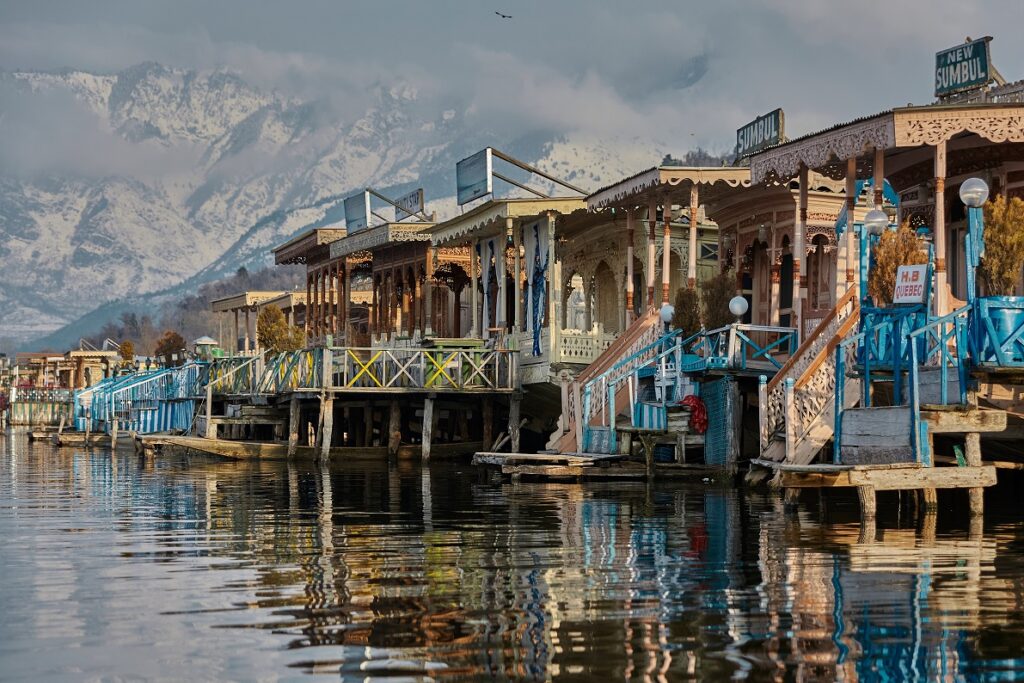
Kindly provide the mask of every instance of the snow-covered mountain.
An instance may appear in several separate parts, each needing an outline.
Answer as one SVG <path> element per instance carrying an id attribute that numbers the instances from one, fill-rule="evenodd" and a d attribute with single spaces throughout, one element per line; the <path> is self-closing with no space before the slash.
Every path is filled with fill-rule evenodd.
<path id="1" fill-rule="evenodd" d="M 423 185 L 431 208 L 443 217 L 454 212 L 455 161 L 490 144 L 590 190 L 659 161 L 664 146 L 650 140 L 601 140 L 569 132 L 537 132 L 512 138 L 490 129 L 457 107 L 432 111 L 409 86 L 377 87 L 363 115 L 345 119 L 326 101 L 303 101 L 255 88 L 228 71 L 196 72 L 147 62 L 114 74 L 93 74 L 75 70 L 0 72 L 0 293 L 0 338 L 30 339 L 67 325 L 104 304 L 215 278 L 243 266 L 258 266 L 270 262 L 269 248 L 310 227 L 341 221 L 340 198 L 366 185 L 399 193 Z"/>

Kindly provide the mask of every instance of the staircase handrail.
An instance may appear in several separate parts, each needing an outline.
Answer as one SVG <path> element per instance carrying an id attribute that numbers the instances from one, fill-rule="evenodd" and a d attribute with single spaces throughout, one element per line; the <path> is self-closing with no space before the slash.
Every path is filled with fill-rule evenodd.
<path id="1" fill-rule="evenodd" d="M 771 392 L 776 386 L 781 386 L 785 378 L 789 377 L 791 371 L 805 353 L 807 353 L 817 344 L 820 337 L 832 322 L 846 306 L 852 304 L 850 316 L 859 311 L 859 302 L 857 298 L 857 287 L 853 286 L 848 289 L 810 335 L 800 344 L 795 352 L 779 370 L 768 382 L 768 391 Z M 806 374 L 806 370 L 793 380 L 797 381 Z M 820 351 L 815 354 L 815 361 L 820 354 Z"/>
<path id="2" fill-rule="evenodd" d="M 783 366 L 763 387 L 762 398 L 759 402 L 759 441 L 762 454 L 767 450 L 772 437 L 786 427 L 787 415 L 796 418 L 803 416 L 805 424 L 791 425 L 788 431 L 797 442 L 820 415 L 834 391 L 828 384 L 836 380 L 828 365 L 842 339 L 854 330 L 859 321 L 860 309 L 856 287 L 850 287 Z M 786 392 L 787 380 L 791 382 L 792 391 Z M 815 383 L 820 385 L 812 392 L 811 385 Z M 792 410 L 786 409 L 791 402 Z"/>

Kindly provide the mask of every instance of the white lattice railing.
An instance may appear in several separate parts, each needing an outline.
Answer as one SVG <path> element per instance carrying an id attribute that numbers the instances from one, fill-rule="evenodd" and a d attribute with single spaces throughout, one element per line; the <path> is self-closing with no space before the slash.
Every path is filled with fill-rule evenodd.
<path id="1" fill-rule="evenodd" d="M 856 288 L 851 288 L 840 300 L 835 307 L 818 325 L 793 356 L 770 381 L 762 385 L 759 403 L 759 438 L 761 455 L 765 457 L 774 434 L 787 435 L 787 452 L 791 443 L 798 441 L 808 432 L 834 397 L 836 377 L 834 351 L 839 342 L 854 330 L 859 316 L 859 306 L 856 296 Z M 787 416 L 794 424 L 786 426 Z"/>
<path id="2" fill-rule="evenodd" d="M 583 332 L 575 330 L 562 330 L 560 336 L 558 361 L 568 363 L 579 363 L 590 364 L 600 356 L 603 351 L 610 347 L 617 337 L 613 333 L 603 333 Z"/>

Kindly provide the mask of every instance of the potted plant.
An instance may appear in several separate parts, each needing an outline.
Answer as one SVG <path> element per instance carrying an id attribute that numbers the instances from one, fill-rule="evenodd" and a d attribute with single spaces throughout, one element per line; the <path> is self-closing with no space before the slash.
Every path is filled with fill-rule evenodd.
<path id="1" fill-rule="evenodd" d="M 1024 365 L 1024 339 L 1020 339 L 1024 325 L 1024 297 L 1014 296 L 1024 265 L 1024 200 L 998 195 L 983 205 L 984 225 L 984 252 L 977 269 L 978 280 L 986 296 L 977 298 L 981 360 L 1006 365 Z"/>

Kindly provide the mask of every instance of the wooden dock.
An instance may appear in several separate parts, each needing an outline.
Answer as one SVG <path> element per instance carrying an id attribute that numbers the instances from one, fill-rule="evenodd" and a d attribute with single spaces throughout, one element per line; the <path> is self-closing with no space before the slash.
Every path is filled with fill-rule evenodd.
<path id="1" fill-rule="evenodd" d="M 501 473 L 514 479 L 525 478 L 564 481 L 608 480 L 615 479 L 642 480 L 650 478 L 691 478 L 696 476 L 707 479 L 721 474 L 721 468 L 699 464 L 661 463 L 647 463 L 630 460 L 625 454 L 550 453 L 526 454 L 522 453 L 476 452 L 471 464 L 482 466 L 492 466 L 500 468 Z"/>

